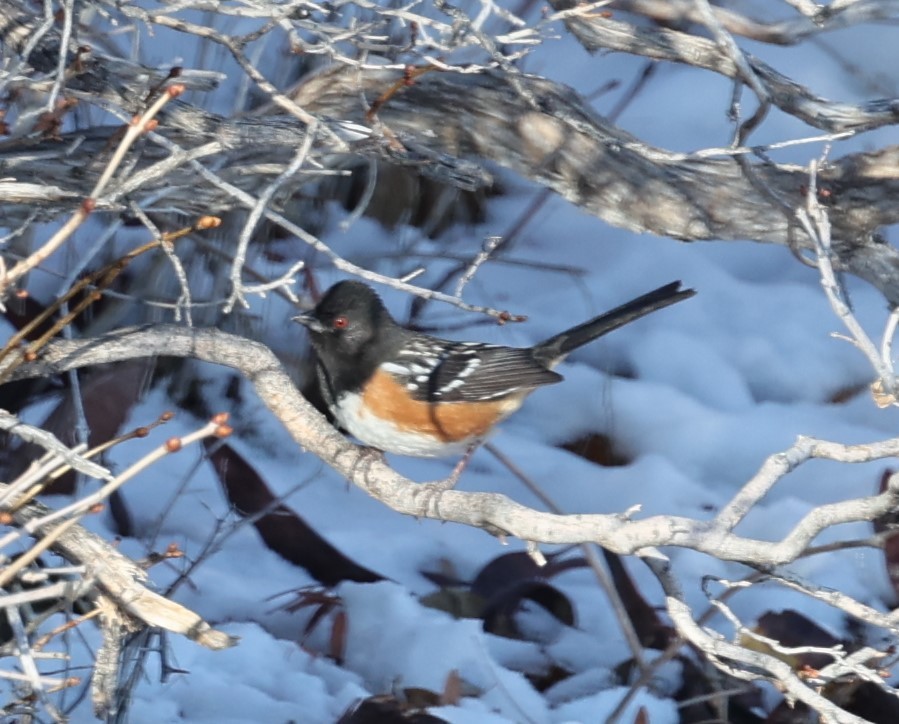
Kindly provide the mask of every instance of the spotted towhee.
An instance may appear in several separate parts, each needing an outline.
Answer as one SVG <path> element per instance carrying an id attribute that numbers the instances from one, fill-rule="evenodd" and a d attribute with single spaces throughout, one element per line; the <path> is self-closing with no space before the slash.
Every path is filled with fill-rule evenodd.
<path id="1" fill-rule="evenodd" d="M 312 311 L 292 319 L 308 327 L 317 359 L 317 371 L 323 397 L 339 425 L 366 445 L 388 452 L 421 457 L 437 457 L 466 451 L 483 439 L 494 425 L 519 409 L 527 395 L 540 386 L 556 383 L 563 378 L 551 369 L 577 348 L 636 319 L 695 295 L 692 289 L 680 289 L 680 281 L 665 285 L 584 323 L 560 333 L 530 348 L 515 348 L 475 342 L 450 341 L 405 329 L 393 319 L 375 292 L 365 284 L 345 280 L 331 287 Z"/>

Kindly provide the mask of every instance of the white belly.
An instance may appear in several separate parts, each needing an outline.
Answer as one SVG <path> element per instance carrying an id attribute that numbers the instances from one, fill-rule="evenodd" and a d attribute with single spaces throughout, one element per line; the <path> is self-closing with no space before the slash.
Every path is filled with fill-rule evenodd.
<path id="1" fill-rule="evenodd" d="M 342 427 L 364 444 L 386 452 L 419 457 L 440 457 L 464 454 L 477 438 L 472 437 L 450 443 L 434 440 L 430 436 L 401 429 L 393 424 L 362 409 L 361 396 L 357 394 L 346 394 L 332 408 L 332 412 Z"/>

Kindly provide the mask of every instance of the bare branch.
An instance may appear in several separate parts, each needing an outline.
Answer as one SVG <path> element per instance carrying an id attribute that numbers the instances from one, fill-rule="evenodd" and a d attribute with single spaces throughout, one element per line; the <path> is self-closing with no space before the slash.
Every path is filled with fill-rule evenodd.
<path id="1" fill-rule="evenodd" d="M 623 52 L 658 60 L 682 64 L 711 71 L 736 80 L 748 70 L 765 90 L 765 95 L 774 106 L 814 127 L 834 132 L 853 130 L 866 130 L 896 123 L 899 119 L 899 103 L 894 99 L 885 98 L 858 104 L 840 103 L 817 95 L 750 54 L 743 52 L 749 68 L 742 68 L 726 50 L 707 38 L 667 27 L 630 24 L 614 18 L 601 18 L 585 12 L 571 12 L 564 14 L 566 25 L 588 51 L 609 50 Z M 550 0 L 555 7 L 563 7 L 563 0 Z M 738 32 L 725 22 L 723 26 L 733 33 Z M 720 19 L 720 6 L 712 9 Z"/>
<path id="2" fill-rule="evenodd" d="M 795 466 L 812 459 L 828 459 L 846 463 L 865 462 L 899 455 L 899 438 L 865 445 L 846 445 L 801 437 L 788 451 L 772 456 L 713 523 L 666 515 L 634 520 L 617 515 L 557 515 L 529 509 L 499 494 L 462 492 L 409 481 L 344 438 L 301 396 L 272 352 L 260 343 L 214 330 L 163 326 L 125 329 L 93 339 L 50 343 L 39 361 L 23 364 L 12 374 L 12 379 L 51 375 L 74 368 L 148 356 L 190 357 L 230 367 L 242 372 L 296 442 L 315 454 L 350 481 L 399 513 L 460 523 L 533 542 L 566 544 L 593 542 L 620 554 L 632 554 L 657 546 L 687 547 L 726 560 L 764 567 L 783 564 L 797 559 L 823 530 L 843 523 L 872 520 L 891 511 L 899 500 L 899 476 L 892 476 L 886 490 L 879 495 L 850 499 L 811 510 L 779 541 L 758 540 L 735 535 L 731 530 L 750 506 Z"/>
<path id="3" fill-rule="evenodd" d="M 719 634 L 696 623 L 680 587 L 665 563 L 658 560 L 647 558 L 646 562 L 662 585 L 666 595 L 666 608 L 679 632 L 696 647 L 734 677 L 746 680 L 753 680 L 767 678 L 778 682 L 788 696 L 805 703 L 831 721 L 843 724 L 865 724 L 865 719 L 848 713 L 801 680 L 790 664 L 772 655 L 753 650 L 724 640 Z"/>
<path id="4" fill-rule="evenodd" d="M 0 429 L 14 434 L 27 442 L 37 444 L 66 463 L 74 469 L 86 475 L 109 481 L 113 477 L 107 469 L 82 457 L 71 450 L 51 433 L 20 421 L 14 416 L 3 410 L 0 410 Z"/>
<path id="5" fill-rule="evenodd" d="M 807 180 L 805 169 L 768 163 L 751 165 L 751 179 L 735 159 L 711 159 L 667 152 L 650 147 L 604 121 L 562 85 L 530 76 L 516 76 L 514 82 L 499 75 L 429 72 L 396 94 L 378 110 L 378 118 L 405 147 L 434 158 L 462 159 L 476 157 L 495 161 L 547 186 L 579 206 L 617 226 L 682 239 L 751 239 L 811 249 L 813 245 L 795 219 L 783 214 L 783 205 L 794 209 L 803 198 Z M 895 175 L 899 147 L 843 157 L 818 173 L 835 202 L 830 212 L 837 269 L 855 274 L 879 288 L 889 301 L 899 304 L 899 253 L 876 236 L 879 227 L 899 221 L 899 178 Z M 365 123 L 366 108 L 358 101 L 361 94 L 373 101 L 402 76 L 391 70 L 367 71 L 338 67 L 306 80 L 292 95 L 301 106 L 315 113 Z M 157 191 L 163 182 L 185 213 L 209 213 L 232 205 L 234 192 L 207 176 L 198 194 L 195 173 L 209 174 L 208 169 L 182 156 L 181 161 L 129 193 Z M 251 149 L 263 142 L 296 149 L 306 134 L 283 126 L 277 119 L 226 121 L 181 108 L 183 129 L 204 129 L 204 141 L 211 132 Z M 389 144 L 361 142 L 353 146 L 356 153 L 402 161 Z M 48 171 L 46 159 L 40 161 L 40 174 L 60 186 L 62 174 Z M 296 226 L 274 212 L 266 215 L 294 234 Z M 29 159 L 16 161 L 23 181 L 30 180 Z M 251 179 L 229 164 L 229 173 L 243 185 Z M 162 127 L 152 136 L 161 144 L 171 132 Z M 782 205 L 756 191 L 761 182 Z M 521 87 L 540 102 L 537 109 L 520 93 Z M 252 209 L 257 200 L 250 195 L 242 204 Z M 282 153 L 277 171 L 285 169 Z"/>
<path id="6" fill-rule="evenodd" d="M 141 583 L 146 580 L 146 573 L 112 546 L 79 525 L 74 525 L 59 534 L 52 547 L 68 560 L 84 565 L 102 589 L 124 612 L 147 625 L 160 627 L 185 636 L 209 648 L 218 649 L 233 645 L 234 639 L 228 635 L 214 629 L 193 612 L 149 590 Z M 53 519 L 53 511 L 40 503 L 29 503 L 13 514 L 20 525 L 27 525 L 34 521 Z M 5 490 L 7 486 L 0 483 L 0 490 Z"/>

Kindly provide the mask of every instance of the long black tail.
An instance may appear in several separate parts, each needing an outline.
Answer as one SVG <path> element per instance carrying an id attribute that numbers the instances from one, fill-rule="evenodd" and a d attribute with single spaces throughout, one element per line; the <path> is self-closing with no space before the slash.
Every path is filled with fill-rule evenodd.
<path id="1" fill-rule="evenodd" d="M 608 333 L 648 314 L 693 296 L 696 292 L 691 289 L 680 289 L 681 281 L 675 281 L 634 299 L 597 317 L 558 334 L 537 345 L 534 350 L 535 358 L 542 364 L 552 367 L 572 351 Z"/>

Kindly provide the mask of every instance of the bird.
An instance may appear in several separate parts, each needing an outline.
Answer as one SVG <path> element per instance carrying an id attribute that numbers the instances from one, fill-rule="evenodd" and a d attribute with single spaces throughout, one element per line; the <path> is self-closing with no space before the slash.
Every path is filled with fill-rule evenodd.
<path id="1" fill-rule="evenodd" d="M 669 283 L 576 326 L 559 333 L 531 347 L 513 347 L 470 341 L 452 341 L 405 328 L 391 316 L 381 299 L 369 285 L 353 280 L 343 280 L 330 287 L 312 310 L 291 318 L 308 329 L 322 396 L 338 426 L 371 449 L 413 457 L 445 457 L 464 453 L 466 459 L 497 424 L 519 409 L 530 392 L 563 379 L 553 368 L 574 350 L 641 317 L 691 297 L 697 292 L 681 288 L 681 281 Z"/>
<path id="2" fill-rule="evenodd" d="M 392 317 L 378 295 L 368 284 L 346 279 L 328 289 L 314 308 L 291 319 L 307 328 L 316 360 L 316 371 L 322 396 L 338 426 L 371 449 L 415 457 L 446 457 L 463 453 L 466 459 L 497 424 L 517 410 L 533 390 L 562 381 L 562 376 L 552 369 L 578 348 L 637 319 L 693 296 L 694 289 L 682 289 L 680 280 L 669 283 L 530 347 L 511 347 L 480 342 L 456 342 L 405 328 Z"/>

